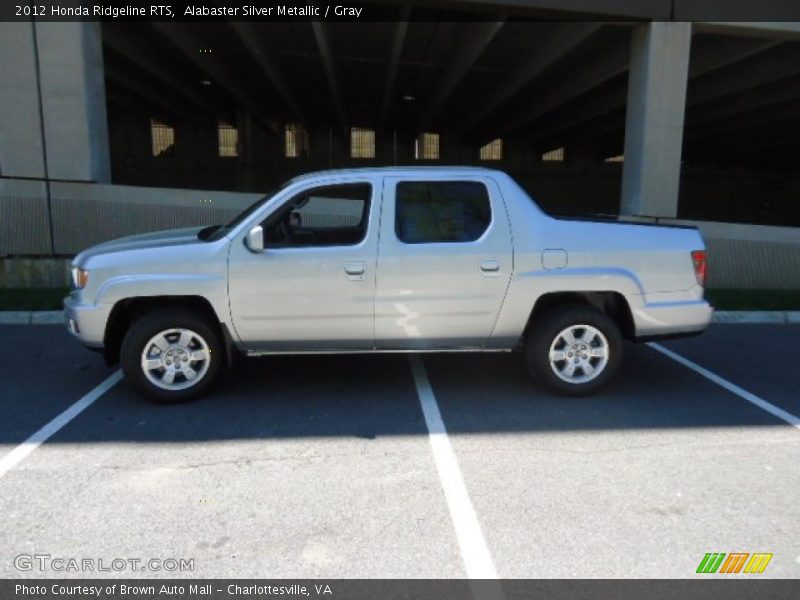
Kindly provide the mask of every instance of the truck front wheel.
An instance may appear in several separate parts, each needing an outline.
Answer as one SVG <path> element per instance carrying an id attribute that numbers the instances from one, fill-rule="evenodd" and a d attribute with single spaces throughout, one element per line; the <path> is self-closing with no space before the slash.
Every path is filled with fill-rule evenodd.
<path id="1" fill-rule="evenodd" d="M 570 305 L 550 312 L 537 319 L 526 341 L 525 353 L 528 366 L 535 377 L 560 394 L 575 396 L 588 395 L 598 390 L 610 380 L 619 366 L 622 356 L 622 337 L 616 323 L 603 312 L 593 307 L 581 305 Z"/>
<path id="2" fill-rule="evenodd" d="M 203 317 L 197 314 L 173 309 L 166 309 L 147 314 L 134 322 L 124 338 L 121 350 L 121 365 L 126 378 L 134 389 L 141 394 L 158 403 L 175 403 L 192 399 L 203 393 L 212 383 L 219 369 L 222 357 L 221 346 L 216 334 Z"/>

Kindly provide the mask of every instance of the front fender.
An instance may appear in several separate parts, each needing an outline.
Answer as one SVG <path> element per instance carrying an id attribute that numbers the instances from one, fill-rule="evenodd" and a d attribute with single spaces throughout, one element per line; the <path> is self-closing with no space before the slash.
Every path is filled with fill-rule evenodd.
<path id="1" fill-rule="evenodd" d="M 156 274 L 138 274 L 113 276 L 102 283 L 96 293 L 95 304 L 115 304 L 121 300 L 137 297 L 168 296 L 201 296 L 207 298 L 215 307 L 215 300 L 224 300 L 225 292 L 225 278 L 221 275 L 211 274 L 160 273 Z"/>

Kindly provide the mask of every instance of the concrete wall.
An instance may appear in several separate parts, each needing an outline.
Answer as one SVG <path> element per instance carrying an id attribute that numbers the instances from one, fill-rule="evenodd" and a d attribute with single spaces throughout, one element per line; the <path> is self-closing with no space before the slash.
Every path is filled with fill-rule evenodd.
<path id="1" fill-rule="evenodd" d="M 718 289 L 800 289 L 800 229 L 788 227 L 762 226 L 702 221 L 664 220 L 678 224 L 690 224 L 698 227 L 703 235 L 707 245 L 709 262 L 708 287 Z"/>
<path id="2" fill-rule="evenodd" d="M 260 198 L 262 194 L 241 194 L 235 192 L 125 186 L 71 182 L 50 182 L 51 209 L 49 214 L 41 182 L 0 178 L 0 257 L 23 256 L 73 255 L 85 248 L 104 241 L 138 233 L 196 225 L 205 225 L 225 222 L 245 207 Z"/>
<path id="3" fill-rule="evenodd" d="M 57 254 L 72 255 L 88 246 L 125 235 L 162 229 L 224 222 L 246 206 L 258 199 L 261 195 L 195 190 L 54 182 L 52 191 L 54 240 Z M 710 266 L 708 286 L 713 288 L 778 289 L 800 289 L 800 229 L 788 227 L 760 226 L 704 221 L 659 220 L 666 223 L 691 224 L 700 228 L 708 245 Z M 15 203 L 17 214 L 0 213 L 0 258 L 0 283 L 0 287 L 63 286 L 68 282 L 68 260 L 48 258 L 49 250 L 47 210 L 41 197 L 41 182 L 0 179 L 0 209 Z M 609 166 L 601 171 L 584 173 L 584 178 L 572 177 L 564 165 L 550 165 L 551 177 L 533 185 L 539 189 L 543 197 L 550 197 L 549 185 L 569 191 L 574 182 L 585 182 L 590 177 L 598 191 L 604 186 L 611 198 L 619 187 L 619 173 Z M 606 207 L 595 202 L 597 195 L 585 194 L 580 200 L 585 208 L 603 212 Z M 19 194 L 9 201 L 9 191 Z M 39 255 L 14 258 L 8 255 Z M 19 245 L 10 247 L 10 241 Z"/>

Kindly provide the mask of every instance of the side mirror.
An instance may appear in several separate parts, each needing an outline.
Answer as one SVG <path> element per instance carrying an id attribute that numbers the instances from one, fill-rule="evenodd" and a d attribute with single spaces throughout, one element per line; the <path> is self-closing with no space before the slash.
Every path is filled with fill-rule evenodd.
<path id="1" fill-rule="evenodd" d="M 245 243 L 249 250 L 253 252 L 262 252 L 264 249 L 264 235 L 262 226 L 258 225 L 250 229 L 245 239 Z"/>

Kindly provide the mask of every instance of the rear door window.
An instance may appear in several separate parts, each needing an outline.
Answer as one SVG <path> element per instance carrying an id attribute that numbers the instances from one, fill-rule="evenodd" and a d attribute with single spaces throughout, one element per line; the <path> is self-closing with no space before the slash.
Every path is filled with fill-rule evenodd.
<path id="1" fill-rule="evenodd" d="M 487 188 L 483 183 L 471 181 L 415 181 L 397 183 L 396 202 L 395 231 L 398 239 L 407 244 L 439 243 L 444 242 L 470 242 L 479 239 L 487 230 L 491 222 L 491 208 Z"/>

